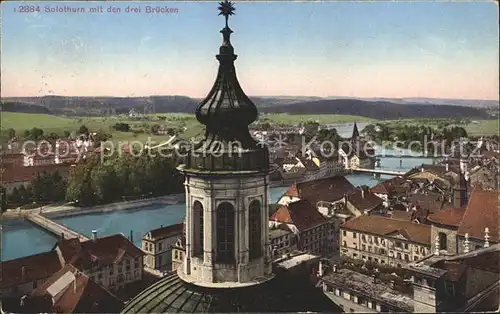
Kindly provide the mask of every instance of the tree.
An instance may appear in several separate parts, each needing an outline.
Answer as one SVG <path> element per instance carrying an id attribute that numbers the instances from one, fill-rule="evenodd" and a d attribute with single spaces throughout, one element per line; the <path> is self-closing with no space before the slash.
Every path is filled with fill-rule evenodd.
<path id="1" fill-rule="evenodd" d="M 7 135 L 9 139 L 11 139 L 15 137 L 16 135 L 16 131 L 12 128 L 10 128 L 6 130 Z"/>
<path id="2" fill-rule="evenodd" d="M 119 122 L 112 126 L 113 129 L 117 131 L 125 132 L 129 132 L 130 130 L 130 125 L 126 123 L 123 123 Z"/>
<path id="3" fill-rule="evenodd" d="M 11 193 L 8 198 L 9 200 L 9 204 L 13 204 L 18 205 L 22 204 L 21 199 L 20 192 L 19 194 L 19 189 L 16 187 L 14 187 Z"/>
<path id="4" fill-rule="evenodd" d="M 78 130 L 78 134 L 82 134 L 87 135 L 89 134 L 89 130 L 88 129 L 85 125 L 81 125 Z"/>
<path id="5" fill-rule="evenodd" d="M 2 186 L 0 184 L 0 210 L 1 212 L 5 212 L 7 209 L 8 202 L 7 201 L 7 196 L 6 189 Z"/>
<path id="6" fill-rule="evenodd" d="M 156 124 L 152 125 L 150 129 L 150 133 L 155 135 L 158 134 L 158 133 L 160 129 L 160 125 Z"/>
<path id="7" fill-rule="evenodd" d="M 69 131 L 65 130 L 64 132 L 63 130 L 63 135 L 65 138 L 69 138 L 71 134 Z"/>
<path id="8" fill-rule="evenodd" d="M 32 202 L 33 202 L 33 197 L 31 192 L 31 188 L 27 188 L 23 185 L 18 188 L 20 200 L 19 198 L 19 204 L 28 204 Z"/>

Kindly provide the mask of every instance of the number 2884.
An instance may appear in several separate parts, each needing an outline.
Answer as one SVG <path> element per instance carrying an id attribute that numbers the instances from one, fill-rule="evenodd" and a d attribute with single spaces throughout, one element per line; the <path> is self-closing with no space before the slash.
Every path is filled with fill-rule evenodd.
<path id="1" fill-rule="evenodd" d="M 18 9 L 19 12 L 24 13 L 40 12 L 39 6 L 30 5 L 28 6 L 20 6 Z"/>

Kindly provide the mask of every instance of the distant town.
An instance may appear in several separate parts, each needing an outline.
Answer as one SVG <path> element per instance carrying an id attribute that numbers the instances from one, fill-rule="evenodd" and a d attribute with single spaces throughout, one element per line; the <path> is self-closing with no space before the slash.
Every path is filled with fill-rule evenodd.
<path id="1" fill-rule="evenodd" d="M 218 11 L 222 40 L 214 61 L 218 64 L 215 80 L 203 99 L 180 96 L 118 97 L 56 96 L 52 89 L 43 96 L 3 97 L 0 139 L 0 313 L 274 313 L 434 313 L 451 312 L 500 313 L 500 150 L 498 100 L 289 96 L 248 97 L 237 78 L 234 36 L 243 42 L 252 33 L 233 34 L 234 2 L 222 0 L 199 26 L 194 15 L 188 15 L 189 25 L 179 22 L 184 9 L 146 6 L 146 13 L 176 14 L 148 31 L 162 36 L 169 22 L 182 30 L 182 41 L 173 27 L 170 39 L 180 52 L 173 63 L 201 64 L 202 59 L 181 50 L 204 41 L 189 34 L 204 31 Z M 99 44 L 102 53 L 130 48 L 136 28 L 151 24 L 136 14 L 132 30 L 124 20 L 112 20 L 109 13 L 105 28 L 76 19 L 74 24 L 89 32 L 108 33 L 116 37 L 109 46 Z M 398 89 L 410 91 L 412 72 L 420 71 L 416 53 L 402 50 L 406 46 L 430 51 L 429 65 L 446 47 L 444 38 L 425 37 L 419 42 L 404 42 L 404 37 L 420 37 L 409 28 L 395 50 L 416 58 L 397 64 L 407 80 Z M 44 6 L 54 20 L 64 13 L 141 12 L 141 8 L 117 3 L 105 8 L 86 3 Z M 254 64 L 272 77 L 275 67 L 271 46 L 276 44 L 286 52 L 294 50 L 281 35 L 279 39 L 261 43 L 267 65 Z M 397 90 L 398 79 L 381 83 L 370 79 L 355 85 L 365 74 L 349 77 L 343 88 L 358 90 L 386 88 Z M 460 93 L 461 73 L 457 63 L 455 86 L 431 86 L 434 79 L 427 69 L 416 77 L 418 90 L 447 89 Z M 370 66 L 377 61 L 368 40 L 379 14 L 385 23 L 388 16 L 367 10 L 370 24 L 356 39 L 352 30 L 353 43 L 366 42 Z M 66 49 L 71 62 L 52 51 L 59 67 L 85 63 L 90 44 Z M 40 20 L 24 29 L 28 17 L 14 28 L 7 14 L 7 24 L 28 39 L 32 29 L 45 29 L 38 5 L 22 6 Z M 101 63 L 101 55 L 95 55 L 100 64 L 97 89 L 122 87 L 120 81 L 101 75 L 112 58 Z M 238 29 L 247 20 L 257 21 L 270 39 L 277 23 L 265 24 L 267 9 L 258 16 L 242 17 Z M 23 82 L 1 81 L 12 92 L 30 88 L 29 65 L 23 65 Z M 306 44 L 316 57 L 328 51 L 331 39 L 318 41 L 325 50 L 316 51 L 316 35 L 308 34 Z M 349 42 L 334 46 L 338 63 L 327 63 L 341 73 Z M 164 51 L 157 39 L 153 50 L 144 44 L 153 37 L 140 35 L 141 50 L 148 51 L 145 59 L 157 60 L 152 50 Z M 441 58 L 464 58 L 467 79 L 476 77 L 466 53 Z M 454 32 L 452 49 L 468 51 L 465 31 L 457 44 Z M 486 70 L 481 67 L 481 93 L 490 94 Z M 292 65 L 278 83 L 294 85 Z M 158 79 L 134 85 L 132 96 Z M 178 86 L 188 84 L 173 72 L 168 74 Z M 487 53 L 469 54 L 488 65 Z M 11 50 L 3 48 L 8 64 L 15 64 Z M 57 79 L 65 91 L 71 86 L 62 75 Z M 119 33 L 127 36 L 126 45 L 119 44 Z M 354 52 L 356 63 L 363 60 L 361 51 Z M 446 72 L 443 64 L 431 73 Z M 415 65 L 410 72 L 404 69 L 405 63 Z M 304 63 L 311 72 L 318 65 Z M 286 21 L 296 21 L 289 10 Z M 262 84 L 256 73 L 252 84 Z M 103 87 L 106 79 L 117 85 Z M 60 31 L 73 29 L 69 22 Z M 467 11 L 467 18 L 481 16 Z M 415 20 L 434 14 L 429 11 Z M 10 6 L 9 15 L 19 9 Z M 391 70 L 388 62 L 380 68 Z M 89 90 L 94 82 L 84 82 Z"/>

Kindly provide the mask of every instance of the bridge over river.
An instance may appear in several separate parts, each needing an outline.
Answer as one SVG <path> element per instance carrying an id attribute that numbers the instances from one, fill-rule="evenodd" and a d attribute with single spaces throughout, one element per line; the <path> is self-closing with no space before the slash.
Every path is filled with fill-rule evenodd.
<path id="1" fill-rule="evenodd" d="M 358 168 L 354 168 L 350 170 L 354 173 L 370 173 L 376 175 L 387 175 L 398 176 L 402 176 L 407 172 L 402 172 L 390 170 L 372 169 Z"/>
<path id="2" fill-rule="evenodd" d="M 73 230 L 72 230 L 65 226 L 57 223 L 43 216 L 38 213 L 31 213 L 24 216 L 24 218 L 32 223 L 45 230 L 59 237 L 63 236 L 66 239 L 77 238 L 81 241 L 85 241 L 89 239 L 83 235 Z"/>

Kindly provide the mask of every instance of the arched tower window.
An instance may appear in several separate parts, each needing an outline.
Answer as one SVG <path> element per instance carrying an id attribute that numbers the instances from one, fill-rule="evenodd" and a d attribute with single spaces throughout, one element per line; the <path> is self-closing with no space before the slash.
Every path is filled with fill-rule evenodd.
<path id="1" fill-rule="evenodd" d="M 194 233 L 194 254 L 197 255 L 203 254 L 204 238 L 204 214 L 203 205 L 198 201 L 193 202 L 193 211 Z"/>
<path id="2" fill-rule="evenodd" d="M 220 204 L 217 208 L 217 254 L 216 258 L 217 262 L 233 262 L 235 259 L 234 245 L 235 229 L 235 210 L 232 204 L 225 202 Z"/>
<path id="3" fill-rule="evenodd" d="M 262 215 L 261 210 L 261 203 L 257 200 L 255 200 L 250 203 L 249 208 L 249 258 L 252 259 L 258 258 L 262 256 L 262 247 L 261 238 L 262 240 L 261 227 L 262 222 L 261 215 Z"/>

